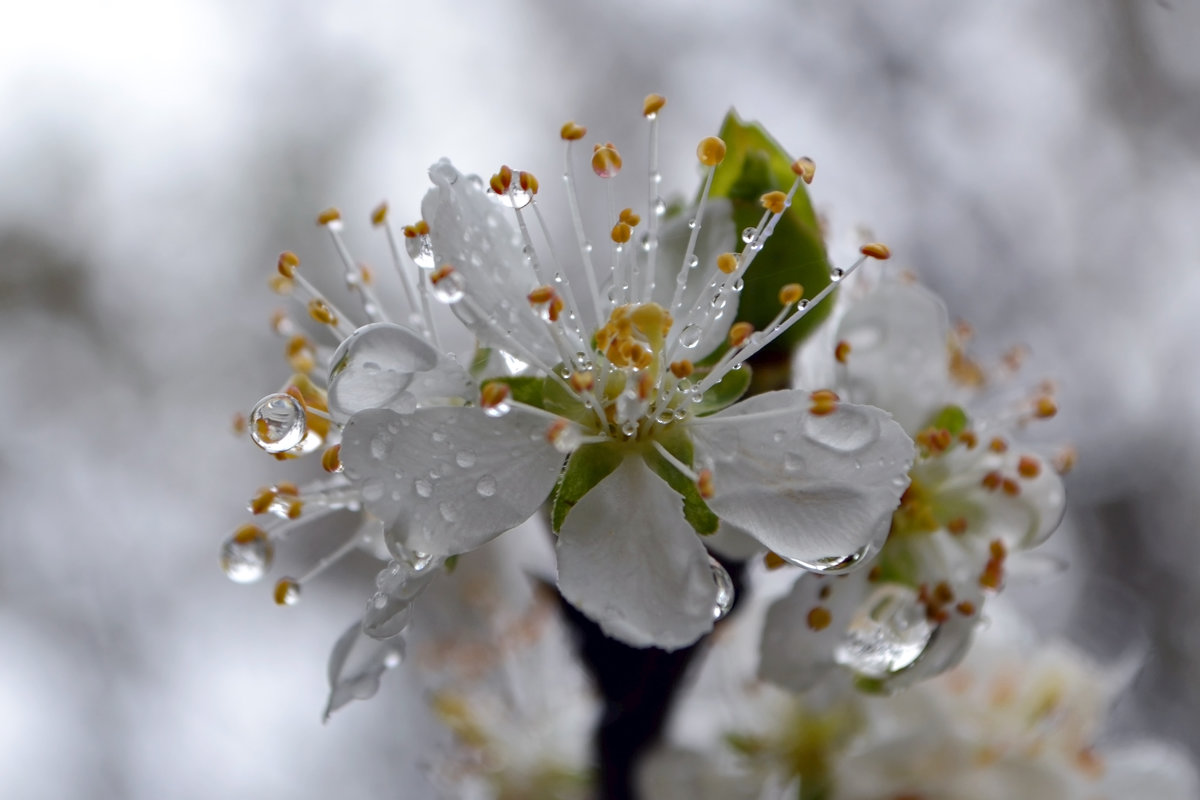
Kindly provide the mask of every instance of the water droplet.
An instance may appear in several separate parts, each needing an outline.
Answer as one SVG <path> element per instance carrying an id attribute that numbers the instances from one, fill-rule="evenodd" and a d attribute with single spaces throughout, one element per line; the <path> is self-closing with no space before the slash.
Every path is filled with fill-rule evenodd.
<path id="1" fill-rule="evenodd" d="M 757 228 L 753 227 L 747 227 L 742 231 L 741 236 L 742 242 L 748 245 L 755 241 L 757 237 Z"/>
<path id="2" fill-rule="evenodd" d="M 497 200 L 502 205 L 511 208 L 518 209 L 522 209 L 528 206 L 533 200 L 533 194 L 530 192 L 521 188 L 518 184 L 514 183 L 508 192 L 501 194 L 496 194 L 489 191 L 489 194 Z"/>
<path id="3" fill-rule="evenodd" d="M 637 429 L 637 425 L 632 422 L 627 422 L 621 425 L 621 429 L 622 433 L 626 436 L 632 436 L 636 433 Z"/>
<path id="4" fill-rule="evenodd" d="M 298 603 L 301 597 L 301 586 L 295 579 L 284 577 L 276 585 L 274 593 L 276 602 L 279 605 L 293 606 Z"/>
<path id="5" fill-rule="evenodd" d="M 468 451 L 459 451 L 455 457 L 455 461 L 460 468 L 467 469 L 471 468 L 476 462 L 476 456 L 472 453 Z"/>
<path id="6" fill-rule="evenodd" d="M 307 432 L 307 423 L 305 409 L 298 400 L 290 395 L 282 393 L 267 395 L 255 405 L 249 416 L 249 430 L 251 438 L 260 448 L 269 453 L 281 453 L 291 449 L 302 442 Z"/>
<path id="7" fill-rule="evenodd" d="M 794 559 L 782 556 L 786 560 L 795 565 L 810 571 L 822 574 L 839 574 L 847 572 L 861 563 L 875 552 L 877 547 L 874 543 L 863 546 L 849 555 L 841 556 L 830 556 L 808 560 Z"/>
<path id="8" fill-rule="evenodd" d="M 735 597 L 735 588 L 731 577 L 725 568 L 711 554 L 709 558 L 713 581 L 716 587 L 716 594 L 714 599 L 713 616 L 714 621 L 722 618 L 727 615 L 734 605 Z"/>
<path id="9" fill-rule="evenodd" d="M 466 282 L 461 273 L 456 270 L 447 272 L 439 277 L 437 283 L 432 285 L 432 291 L 435 298 L 444 304 L 453 304 L 462 300 L 465 294 Z"/>
<path id="10" fill-rule="evenodd" d="M 840 280 L 845 276 L 845 270 L 838 268 L 834 268 L 831 273 L 831 280 L 835 281 L 835 282 Z"/>
<path id="11" fill-rule="evenodd" d="M 834 452 L 850 454 L 861 451 L 879 439 L 880 432 L 879 421 L 875 416 L 861 409 L 846 405 L 840 405 L 836 414 L 822 415 L 805 415 L 803 424 L 804 434 L 812 442 Z"/>
<path id="12" fill-rule="evenodd" d="M 582 442 L 582 433 L 573 425 L 568 424 L 553 437 L 552 444 L 557 451 L 564 454 L 569 454 L 574 452 L 579 447 Z"/>
<path id="13" fill-rule="evenodd" d="M 715 309 L 719 310 L 724 308 L 726 304 L 726 298 L 723 292 L 719 292 L 714 295 L 711 301 L 711 306 Z"/>
<path id="14" fill-rule="evenodd" d="M 221 548 L 219 557 L 221 569 L 228 578 L 237 583 L 251 583 L 261 579 L 272 563 L 274 552 L 273 546 L 266 533 L 256 528 L 246 528 L 235 533 L 226 539 Z"/>
<path id="15" fill-rule="evenodd" d="M 687 259 L 687 264 L 688 268 L 693 269 L 697 268 L 700 264 L 700 260 L 698 256 L 692 253 Z"/>
<path id="16" fill-rule="evenodd" d="M 744 279 L 738 278 L 732 285 L 732 290 L 736 293 L 740 293 L 744 288 Z"/>
<path id="17" fill-rule="evenodd" d="M 690 229 L 695 229 L 697 226 L 697 220 L 694 218 L 689 218 L 687 222 L 687 227 Z"/>
<path id="18" fill-rule="evenodd" d="M 846 638 L 836 647 L 834 655 L 836 661 L 868 676 L 882 678 L 900 671 L 912 665 L 928 647 L 936 629 L 927 621 L 926 611 L 911 588 L 897 584 L 884 584 L 876 589 L 859 608 L 848 627 Z"/>
<path id="19" fill-rule="evenodd" d="M 508 413 L 512 408 L 511 404 L 506 399 L 492 405 L 484 407 L 484 413 L 490 417 L 497 418 L 502 417 Z"/>
<path id="20" fill-rule="evenodd" d="M 676 417 L 674 411 L 668 408 L 661 411 L 657 414 L 656 419 L 657 422 L 664 425 L 674 421 Z"/>
<path id="21" fill-rule="evenodd" d="M 384 460 L 390 451 L 391 438 L 386 435 L 381 433 L 373 437 L 371 441 L 370 448 L 372 457 L 378 461 Z"/>
<path id="22" fill-rule="evenodd" d="M 423 498 L 428 498 L 432 495 L 433 487 L 431 483 L 424 479 L 417 479 L 414 483 L 414 489 L 419 496 Z"/>
<path id="23" fill-rule="evenodd" d="M 443 443 L 447 438 L 447 432 L 440 430 L 436 430 L 431 433 L 431 441 L 438 444 Z"/>
<path id="24" fill-rule="evenodd" d="M 667 210 L 667 202 L 661 197 L 657 197 L 654 202 L 654 211 L 656 215 L 661 216 L 665 214 Z"/>
<path id="25" fill-rule="evenodd" d="M 414 550 L 409 553 L 408 560 L 411 567 L 414 572 L 423 572 L 431 566 L 434 560 L 434 555 Z"/>
<path id="26" fill-rule="evenodd" d="M 583 251 L 590 254 L 593 250 L 593 244 L 589 241 L 585 241 L 582 246 Z"/>
<path id="27" fill-rule="evenodd" d="M 460 516 L 458 507 L 449 501 L 445 501 L 439 504 L 439 513 L 446 522 L 451 523 L 457 522 Z"/>
<path id="28" fill-rule="evenodd" d="M 416 374 L 430 371 L 437 365 L 438 353 L 422 336 L 407 328 L 390 323 L 381 322 L 365 325 L 357 329 L 338 346 L 331 359 L 328 381 L 328 403 L 331 415 L 341 424 L 355 413 L 368 408 L 396 408 Z"/>
<path id="29" fill-rule="evenodd" d="M 782 443 L 785 437 L 785 432 L 781 430 L 774 432 L 772 436 L 773 441 L 777 444 Z"/>
<path id="30" fill-rule="evenodd" d="M 689 324 L 680 332 L 679 339 L 679 344 L 686 348 L 693 348 L 698 345 L 702 336 L 702 328 L 696 324 Z"/>
<path id="31" fill-rule="evenodd" d="M 479 478 L 476 484 L 476 492 L 483 497 L 491 497 L 495 494 L 497 487 L 496 479 L 491 474 L 485 474 Z"/>
<path id="32" fill-rule="evenodd" d="M 431 270 L 434 266 L 435 260 L 431 237 L 427 234 L 405 239 L 406 252 L 418 267 L 425 270 Z"/>

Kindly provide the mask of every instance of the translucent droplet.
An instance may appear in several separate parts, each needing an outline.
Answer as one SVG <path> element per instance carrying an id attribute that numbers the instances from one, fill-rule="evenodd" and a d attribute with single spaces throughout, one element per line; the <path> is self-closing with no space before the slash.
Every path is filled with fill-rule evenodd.
<path id="1" fill-rule="evenodd" d="M 476 484 L 476 492 L 483 497 L 491 497 L 496 493 L 497 487 L 496 479 L 491 474 L 485 474 L 479 478 Z"/>
<path id="2" fill-rule="evenodd" d="M 449 271 L 439 277 L 438 281 L 432 285 L 432 291 L 435 298 L 441 302 L 448 304 L 453 304 L 462 300 L 465 294 L 466 282 L 461 273 L 457 271 Z"/>
<path id="3" fill-rule="evenodd" d="M 498 418 L 507 414 L 512 408 L 511 403 L 504 399 L 499 402 L 489 406 L 484 407 L 484 411 L 489 417 Z"/>
<path id="4" fill-rule="evenodd" d="M 694 269 L 698 267 L 700 263 L 700 260 L 698 256 L 693 254 L 687 258 L 687 265 L 690 269 Z"/>
<path id="5" fill-rule="evenodd" d="M 873 544 L 869 544 L 848 555 L 842 556 L 831 556 L 810 560 L 794 559 L 783 556 L 784 559 L 807 570 L 822 574 L 838 574 L 847 572 L 860 564 L 874 552 L 877 547 Z"/>
<path id="6" fill-rule="evenodd" d="M 262 578 L 272 563 L 274 552 L 272 543 L 266 533 L 251 526 L 238 531 L 226 539 L 221 548 L 219 557 L 221 569 L 228 578 L 237 583 L 252 583 Z"/>
<path id="7" fill-rule="evenodd" d="M 711 306 L 715 309 L 719 310 L 725 307 L 727 301 L 723 292 L 718 292 L 713 297 L 711 301 Z"/>
<path id="8" fill-rule="evenodd" d="M 748 245 L 755 241 L 757 237 L 757 227 L 747 227 L 742 231 L 741 236 L 742 242 Z"/>
<path id="9" fill-rule="evenodd" d="M 423 498 L 428 498 L 432 495 L 433 487 L 429 481 L 424 479 L 417 479 L 414 483 L 414 489 L 419 496 Z"/>
<path id="10" fill-rule="evenodd" d="M 878 419 L 867 411 L 848 405 L 841 405 L 837 414 L 821 415 L 805 415 L 803 425 L 804 434 L 812 442 L 834 452 L 849 454 L 860 452 L 878 440 L 881 432 Z"/>
<path id="11" fill-rule="evenodd" d="M 290 450 L 302 442 L 307 431 L 306 413 L 301 403 L 291 395 L 283 393 L 277 393 L 266 396 L 255 405 L 249 416 L 249 430 L 251 438 L 260 448 L 269 453 L 280 453 Z"/>
<path id="12" fill-rule="evenodd" d="M 738 278 L 732 285 L 732 290 L 736 293 L 740 293 L 744 288 L 744 279 Z"/>
<path id="13" fill-rule="evenodd" d="M 404 239 L 407 253 L 418 267 L 425 270 L 431 270 L 434 266 L 435 260 L 431 237 L 426 234 Z"/>
<path id="14" fill-rule="evenodd" d="M 472 453 L 468 451 L 459 451 L 455 457 L 455 461 L 460 468 L 467 469 L 471 468 L 476 462 L 476 456 Z"/>
<path id="15" fill-rule="evenodd" d="M 405 405 L 405 395 L 416 374 L 430 371 L 437 365 L 438 353 L 420 334 L 402 326 L 378 321 L 358 328 L 337 347 L 331 359 L 328 381 L 328 403 L 331 415 L 341 424 L 355 413 L 370 408 L 391 408 L 398 411 L 397 405 Z"/>
<path id="16" fill-rule="evenodd" d="M 831 279 L 836 282 L 842 279 L 845 274 L 845 270 L 838 268 L 834 268 L 831 273 Z"/>
<path id="17" fill-rule="evenodd" d="M 451 523 L 457 522 L 460 517 L 458 506 L 448 501 L 445 501 L 439 504 L 439 513 L 446 522 Z"/>
<path id="18" fill-rule="evenodd" d="M 864 601 L 851 621 L 845 639 L 836 647 L 834 655 L 836 661 L 868 676 L 882 678 L 900 671 L 912 665 L 928 647 L 936 629 L 928 621 L 925 607 L 918 600 L 917 594 L 910 587 L 889 583 L 880 586 Z"/>
<path id="19" fill-rule="evenodd" d="M 522 209 L 528 206 L 533 200 L 533 193 L 523 189 L 515 183 L 508 192 L 501 194 L 489 193 L 503 205 L 510 208 Z"/>
<path id="20" fill-rule="evenodd" d="M 386 435 L 381 433 L 373 437 L 370 444 L 370 449 L 372 457 L 376 460 L 381 461 L 385 459 L 390 451 L 391 439 Z"/>
<path id="21" fill-rule="evenodd" d="M 668 408 L 658 413 L 656 417 L 656 421 L 661 424 L 667 424 L 675 420 L 675 412 Z"/>
<path id="22" fill-rule="evenodd" d="M 276 603 L 280 605 L 292 606 L 298 603 L 301 597 L 301 586 L 295 579 L 286 577 L 280 580 L 275 586 L 274 595 Z"/>
<path id="23" fill-rule="evenodd" d="M 582 442 L 582 434 L 579 429 L 572 425 L 568 425 L 563 428 L 553 437 L 552 444 L 557 451 L 564 454 L 569 454 L 574 452 L 579 447 Z"/>
<path id="24" fill-rule="evenodd" d="M 656 197 L 654 204 L 654 213 L 659 216 L 661 216 L 665 214 L 667 210 L 667 202 L 661 197 Z"/>
<path id="25" fill-rule="evenodd" d="M 679 339 L 679 344 L 686 348 L 694 348 L 699 344 L 703 332 L 701 327 L 696 324 L 689 324 L 680 332 Z"/>
<path id="26" fill-rule="evenodd" d="M 720 562 L 710 555 L 709 558 L 713 581 L 716 587 L 716 594 L 714 599 L 713 616 L 714 621 L 722 618 L 727 615 L 732 608 L 735 600 L 735 590 L 732 578 Z"/>
<path id="27" fill-rule="evenodd" d="M 695 229 L 697 226 L 697 220 L 694 218 L 689 218 L 687 221 L 687 227 L 690 229 Z"/>
<path id="28" fill-rule="evenodd" d="M 621 427 L 622 433 L 626 436 L 632 436 L 636 433 L 637 429 L 637 425 L 632 422 L 625 422 Z"/>

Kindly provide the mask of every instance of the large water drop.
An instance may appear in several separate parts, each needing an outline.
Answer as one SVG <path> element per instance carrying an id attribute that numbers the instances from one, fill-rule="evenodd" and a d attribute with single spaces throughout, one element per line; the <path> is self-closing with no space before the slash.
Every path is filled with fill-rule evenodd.
<path id="1" fill-rule="evenodd" d="M 277 393 L 266 396 L 255 405 L 249 416 L 249 430 L 251 438 L 260 448 L 269 453 L 280 453 L 290 450 L 302 442 L 307 432 L 307 419 L 303 405 L 293 396 L 283 393 Z"/>

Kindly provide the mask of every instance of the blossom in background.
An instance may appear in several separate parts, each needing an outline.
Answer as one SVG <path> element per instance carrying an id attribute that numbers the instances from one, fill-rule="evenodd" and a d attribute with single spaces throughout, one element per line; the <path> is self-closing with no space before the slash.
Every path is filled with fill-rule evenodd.
<path id="1" fill-rule="evenodd" d="M 911 481 L 891 519 L 891 532 L 867 569 L 835 580 L 803 574 L 769 612 L 762 644 L 761 676 L 789 689 L 806 690 L 842 667 L 851 670 L 863 688 L 887 690 L 935 675 L 961 659 L 981 618 L 985 598 L 1001 589 L 1009 557 L 1042 543 L 1059 525 L 1066 504 L 1061 478 L 1048 459 L 1021 445 L 1014 436 L 1026 423 L 1054 415 L 1054 399 L 1043 389 L 1002 410 L 989 412 L 982 406 L 992 388 L 987 371 L 966 354 L 962 332 L 952 331 L 941 299 L 909 278 L 886 275 L 870 280 L 860 273 L 858 284 L 845 286 L 837 311 L 801 353 L 797 374 L 826 381 L 842 398 L 878 406 L 891 412 L 917 442 L 917 459 L 909 474 Z M 1008 356 L 1008 368 L 1014 369 L 1015 354 Z"/>
<path id="2" fill-rule="evenodd" d="M 800 283 L 784 283 L 765 300 L 776 308 L 759 326 L 735 319 L 741 293 L 755 278 L 750 269 L 778 228 L 783 242 L 795 234 L 791 206 L 813 169 L 810 161 L 783 162 L 791 185 L 761 193 L 758 222 L 742 231 L 740 252 L 735 247 L 730 209 L 747 183 L 717 172 L 728 152 L 724 140 L 709 136 L 696 148 L 705 183 L 694 208 L 672 219 L 658 192 L 658 114 L 666 100 L 651 94 L 643 105 L 651 142 L 647 210 L 611 209 L 603 248 L 592 245 L 580 213 L 574 164 L 584 127 L 564 124 L 564 183 L 585 284 L 572 285 L 539 208 L 537 178 L 503 166 L 486 184 L 442 161 L 432 167 L 422 220 L 405 228 L 406 247 L 399 248 L 382 205 L 373 220 L 386 229 L 411 309 L 405 316 L 388 316 L 340 237 L 341 217 L 333 210 L 322 215 L 344 264 L 347 285 L 362 301 L 361 327 L 304 279 L 294 254 L 280 257 L 278 286 L 301 299 L 309 317 L 332 335 L 330 347 L 316 346 L 293 322 L 280 321 L 297 374 L 284 391 L 261 400 L 248 420 L 252 439 L 284 458 L 327 447 L 321 459 L 334 476 L 309 488 L 272 486 L 251 507 L 283 511 L 289 521 L 239 530 L 226 544 L 227 573 L 261 573 L 273 546 L 309 508 L 358 510 L 364 528 L 317 566 L 321 568 L 357 545 L 391 556 L 362 622 L 365 634 L 386 641 L 407 625 L 413 599 L 445 560 L 474 549 L 524 521 L 550 499 L 561 593 L 612 636 L 637 646 L 683 647 L 703 635 L 732 604 L 732 582 L 700 540 L 723 524 L 747 533 L 784 559 L 818 570 L 852 566 L 885 534 L 912 464 L 912 443 L 899 425 L 878 409 L 843 402 L 827 391 L 780 390 L 737 401 L 750 383 L 746 361 L 788 333 L 868 257 L 886 258 L 886 247 L 868 244 L 853 266 L 821 276 L 822 288 L 807 297 Z M 429 298 L 445 303 L 480 343 L 468 371 L 441 347 Z M 623 164 L 616 146 L 601 142 L 590 152 L 591 171 L 609 190 Z M 309 576 L 279 582 L 276 599 L 287 603 Z M 709 195 L 717 179 L 731 186 L 728 201 Z M 765 298 L 746 289 L 757 309 Z"/>

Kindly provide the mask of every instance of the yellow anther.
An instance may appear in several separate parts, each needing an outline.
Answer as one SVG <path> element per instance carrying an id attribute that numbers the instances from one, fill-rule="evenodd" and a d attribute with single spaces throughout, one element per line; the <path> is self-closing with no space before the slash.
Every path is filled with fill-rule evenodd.
<path id="1" fill-rule="evenodd" d="M 383 225 L 386 220 L 389 206 L 388 208 L 388 202 L 384 201 L 378 204 L 371 214 L 371 219 L 372 225 L 377 227 Z"/>
<path id="2" fill-rule="evenodd" d="M 280 481 L 272 488 L 279 494 L 286 495 L 295 497 L 299 495 L 299 489 L 297 485 L 289 481 Z"/>
<path id="3" fill-rule="evenodd" d="M 1043 396 L 1036 399 L 1034 405 L 1034 417 L 1045 419 L 1055 416 L 1057 412 L 1057 405 L 1051 397 L 1047 396 Z"/>
<path id="4" fill-rule="evenodd" d="M 781 287 L 778 297 L 780 304 L 784 306 L 789 306 L 798 302 L 802 299 L 804 290 L 802 285 L 797 283 L 790 283 Z"/>
<path id="5" fill-rule="evenodd" d="M 404 226 L 403 233 L 406 238 L 415 238 L 422 235 L 428 235 L 430 230 L 428 223 L 424 220 L 418 220 L 416 223 Z"/>
<path id="6" fill-rule="evenodd" d="M 848 357 L 851 352 L 852 348 L 849 342 L 845 340 L 841 340 L 836 345 L 834 354 L 837 362 L 843 364 L 847 362 Z"/>
<path id="7" fill-rule="evenodd" d="M 245 524 L 236 529 L 231 539 L 237 544 L 242 545 L 247 545 L 259 541 L 266 540 L 268 537 L 264 530 L 253 524 Z"/>
<path id="8" fill-rule="evenodd" d="M 738 256 L 733 253 L 723 253 L 717 257 L 717 266 L 720 271 L 725 274 L 731 274 L 738 268 Z"/>
<path id="9" fill-rule="evenodd" d="M 337 324 L 337 317 L 326 303 L 322 300 L 318 298 L 312 298 L 308 304 L 308 311 L 311 317 L 316 321 L 320 323 L 332 326 Z"/>
<path id="10" fill-rule="evenodd" d="M 290 251 L 284 251 L 278 258 L 277 266 L 279 274 L 285 278 L 290 279 L 294 278 L 296 267 L 300 265 L 300 260 L 296 254 Z"/>
<path id="11" fill-rule="evenodd" d="M 616 176 L 622 168 L 622 160 L 620 154 L 612 143 L 607 143 L 602 145 L 595 145 L 591 163 L 594 173 L 601 178 L 611 178 Z"/>
<path id="12" fill-rule="evenodd" d="M 303 501 L 296 499 L 289 502 L 287 510 L 287 518 L 293 520 L 297 519 L 302 515 Z"/>
<path id="13" fill-rule="evenodd" d="M 506 384 L 496 381 L 492 381 L 484 385 L 481 390 L 481 406 L 485 408 L 494 408 L 506 402 L 510 395 L 510 389 Z"/>
<path id="14" fill-rule="evenodd" d="M 657 114 L 666 104 L 666 98 L 661 95 L 655 93 L 651 93 L 644 98 L 643 109 L 643 115 L 647 117 L 651 117 Z"/>
<path id="15" fill-rule="evenodd" d="M 276 604 L 281 606 L 294 604 L 298 600 L 300 588 L 300 584 L 294 579 L 285 577 L 278 581 L 274 589 L 273 597 Z"/>
<path id="16" fill-rule="evenodd" d="M 678 379 L 683 379 L 689 377 L 694 371 L 694 364 L 689 360 L 684 359 L 673 362 L 669 365 L 670 372 Z"/>
<path id="17" fill-rule="evenodd" d="M 572 388 L 577 392 L 584 392 L 591 391 L 595 385 L 595 377 L 593 371 L 576 371 L 571 374 L 569 378 L 569 382 Z"/>
<path id="18" fill-rule="evenodd" d="M 968 520 L 964 517 L 960 516 L 950 520 L 946 524 L 946 529 L 952 534 L 958 536 L 966 532 L 968 525 Z"/>
<path id="19" fill-rule="evenodd" d="M 774 552 L 768 550 L 763 559 L 764 566 L 769 570 L 773 571 L 785 566 L 789 563 Z"/>
<path id="20" fill-rule="evenodd" d="M 992 559 L 1003 560 L 1007 557 L 1007 547 L 1001 539 L 994 539 L 989 544 L 989 553 Z"/>
<path id="21" fill-rule="evenodd" d="M 636 227 L 640 222 L 640 216 L 633 212 L 632 208 L 624 208 L 619 215 L 619 221 L 626 223 L 631 227 Z"/>
<path id="22" fill-rule="evenodd" d="M 823 606 L 815 606 L 807 613 L 806 622 L 808 627 L 814 631 L 821 631 L 827 628 L 832 622 L 832 615 L 829 609 Z"/>
<path id="23" fill-rule="evenodd" d="M 1006 494 L 1014 497 L 1020 495 L 1021 491 L 1020 485 L 1013 479 L 1008 477 L 1004 477 L 1001 483 L 1002 491 Z"/>
<path id="24" fill-rule="evenodd" d="M 807 184 L 811 184 L 815 173 L 816 166 L 814 161 L 807 157 L 801 157 L 792 163 L 791 170 Z"/>
<path id="25" fill-rule="evenodd" d="M 323 452 L 321 461 L 323 469 L 327 472 L 334 473 L 340 472 L 343 469 L 340 461 L 340 444 L 335 444 Z"/>
<path id="26" fill-rule="evenodd" d="M 371 285 L 373 282 L 373 271 L 365 264 L 359 266 L 360 279 L 364 285 Z"/>
<path id="27" fill-rule="evenodd" d="M 630 313 L 630 319 L 634 327 L 649 339 L 653 340 L 666 334 L 669 330 L 672 322 L 670 314 L 659 304 L 651 302 L 636 306 Z"/>
<path id="28" fill-rule="evenodd" d="M 1027 479 L 1033 479 L 1040 475 L 1042 467 L 1039 460 L 1031 456 L 1022 456 L 1019 460 L 1017 470 L 1020 476 Z"/>
<path id="29" fill-rule="evenodd" d="M 1003 480 L 1003 476 L 997 471 L 991 471 L 984 475 L 980 482 L 982 486 L 990 491 L 995 491 L 1001 487 Z"/>
<path id="30" fill-rule="evenodd" d="M 974 431 L 968 430 L 963 430 L 958 437 L 959 441 L 963 443 L 969 451 L 973 449 L 978 445 L 978 438 Z"/>
<path id="31" fill-rule="evenodd" d="M 454 268 L 448 264 L 444 264 L 432 272 L 429 277 L 431 284 L 435 286 L 440 282 L 455 272 Z"/>
<path id="32" fill-rule="evenodd" d="M 626 222 L 619 222 L 612 228 L 611 235 L 612 241 L 618 244 L 623 244 L 630 241 L 632 234 L 632 229 Z"/>
<path id="33" fill-rule="evenodd" d="M 513 172 L 511 168 L 504 164 L 497 173 L 492 176 L 489 182 L 489 186 L 494 193 L 500 195 L 507 194 L 512 185 Z"/>
<path id="34" fill-rule="evenodd" d="M 545 440 L 553 445 L 567 429 L 570 424 L 565 420 L 560 418 L 551 423 L 545 434 Z"/>
<path id="35" fill-rule="evenodd" d="M 886 245 L 876 242 L 865 244 L 860 248 L 860 252 L 864 255 L 880 260 L 886 260 L 890 258 L 890 250 Z"/>
<path id="36" fill-rule="evenodd" d="M 988 447 L 991 451 L 997 453 L 1005 453 L 1008 449 L 1008 445 L 1006 441 L 998 436 L 990 440 Z"/>
<path id="37" fill-rule="evenodd" d="M 697 484 L 698 491 L 703 499 L 711 499 L 714 495 L 714 483 L 713 474 L 711 469 L 705 468 L 698 473 Z"/>
<path id="38" fill-rule="evenodd" d="M 782 214 L 787 207 L 787 198 L 785 193 L 781 191 L 771 191 L 762 195 L 760 199 L 762 206 L 773 214 Z"/>
<path id="39" fill-rule="evenodd" d="M 729 334 L 729 343 L 734 347 L 740 347 L 745 344 L 748 339 L 754 332 L 754 327 L 750 322 L 744 321 L 735 323 L 730 329 Z"/>
<path id="40" fill-rule="evenodd" d="M 553 288 L 547 285 L 543 285 L 536 288 L 526 296 L 531 304 L 538 305 L 549 302 L 556 294 Z"/>
<path id="41" fill-rule="evenodd" d="M 699 161 L 705 166 L 714 167 L 718 165 L 723 161 L 726 154 L 726 146 L 723 140 L 718 137 L 706 137 L 700 141 L 697 147 L 697 156 Z"/>
<path id="42" fill-rule="evenodd" d="M 560 131 L 560 135 L 563 140 L 570 141 L 578 140 L 584 137 L 587 131 L 586 127 L 580 125 L 572 121 L 565 122 Z"/>
<path id="43" fill-rule="evenodd" d="M 330 207 L 319 214 L 316 221 L 318 225 L 327 225 L 333 222 L 339 221 L 341 217 L 340 211 L 334 207 Z"/>
<path id="44" fill-rule="evenodd" d="M 277 496 L 276 492 L 270 488 L 263 488 L 250 500 L 250 510 L 252 514 L 259 515 L 267 512 Z"/>
<path id="45" fill-rule="evenodd" d="M 829 390 L 819 390 L 811 393 L 811 400 L 810 413 L 816 416 L 822 416 L 827 415 L 836 410 L 838 403 L 840 399 L 837 394 Z"/>
<path id="46" fill-rule="evenodd" d="M 539 184 L 537 178 L 530 172 L 522 171 L 518 173 L 518 184 L 522 190 L 534 195 L 538 194 Z"/>
<path id="47" fill-rule="evenodd" d="M 969 601 L 960 601 L 954 608 L 963 616 L 969 617 L 974 615 L 976 611 L 975 605 Z"/>

